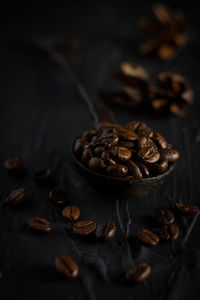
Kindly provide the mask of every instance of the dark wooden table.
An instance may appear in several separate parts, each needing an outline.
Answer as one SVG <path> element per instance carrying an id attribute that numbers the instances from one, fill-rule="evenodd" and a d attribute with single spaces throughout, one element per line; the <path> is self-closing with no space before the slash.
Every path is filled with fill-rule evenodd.
<path id="1" fill-rule="evenodd" d="M 129 4 L 122 1 L 85 2 L 81 4 L 70 4 L 40 8 L 32 4 L 22 9 L 16 5 L 11 8 L 6 7 L 4 12 L 0 54 L 0 117 L 1 123 L 0 172 L 1 176 L 0 185 L 1 204 L 0 213 L 0 299 L 56 299 L 123 299 L 199 299 L 200 293 L 199 279 L 200 273 L 200 223 L 198 215 L 186 218 L 177 217 L 176 221 L 180 226 L 180 238 L 174 243 L 160 244 L 153 249 L 140 245 L 134 238 L 140 228 L 152 228 L 151 219 L 158 207 L 173 207 L 177 200 L 200 205 L 199 164 L 200 143 L 195 138 L 200 134 L 199 73 L 200 64 L 199 47 L 199 9 L 190 0 L 181 7 L 187 12 L 190 20 L 190 38 L 186 47 L 177 58 L 171 61 L 162 61 L 139 56 L 136 51 L 136 43 L 144 37 L 136 26 L 136 19 L 142 15 L 152 16 L 150 2 L 140 1 Z M 119 68 L 120 61 L 131 60 L 143 65 L 149 71 L 153 78 L 161 71 L 170 70 L 179 72 L 189 78 L 195 91 L 195 102 L 184 118 L 173 117 L 153 118 L 149 115 L 113 106 L 112 108 L 118 122 L 124 124 L 133 119 L 140 119 L 163 134 L 180 152 L 181 156 L 171 177 L 161 188 L 152 194 L 141 199 L 103 196 L 96 192 L 77 172 L 71 163 L 70 148 L 74 138 L 84 130 L 93 126 L 88 109 L 69 76 L 46 52 L 37 47 L 35 40 L 57 38 L 61 35 L 75 38 L 79 40 L 78 61 L 91 83 L 98 91 L 110 91 L 116 86 L 111 74 Z M 48 201 L 48 187 L 38 187 L 32 180 L 31 176 L 34 171 L 44 167 L 54 168 L 57 185 L 66 190 L 71 204 L 80 206 L 81 219 L 93 219 L 98 223 L 111 219 L 117 223 L 117 235 L 111 243 L 102 243 L 95 241 L 86 241 L 73 236 L 70 232 L 71 224 L 64 224 L 60 217 L 60 210 Z M 121 274 L 134 263 L 143 260 L 152 264 L 152 273 L 150 279 L 144 284 L 136 287 L 128 286 L 120 280 Z M 71 255 L 80 265 L 80 277 L 71 281 L 61 278 L 54 269 L 55 257 L 60 254 Z M 4 160 L 15 155 L 22 157 L 26 161 L 27 175 L 21 178 L 16 178 L 8 175 L 3 166 Z M 33 216 L 43 216 L 52 222 L 54 230 L 49 234 L 35 234 L 27 228 L 26 221 Z M 28 188 L 28 199 L 23 205 L 13 208 L 3 204 L 7 195 L 19 185 Z"/>

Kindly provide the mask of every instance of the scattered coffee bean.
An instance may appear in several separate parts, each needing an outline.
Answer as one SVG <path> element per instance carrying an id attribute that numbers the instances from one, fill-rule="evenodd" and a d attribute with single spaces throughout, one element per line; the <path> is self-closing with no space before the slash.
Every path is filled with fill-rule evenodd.
<path id="1" fill-rule="evenodd" d="M 176 205 L 176 206 L 178 209 L 180 211 L 185 214 L 189 214 L 188 215 L 196 213 L 198 210 L 198 206 L 193 205 L 189 204 L 186 204 L 181 202 L 177 202 Z"/>
<path id="2" fill-rule="evenodd" d="M 32 229 L 44 232 L 50 232 L 52 229 L 51 223 L 45 219 L 41 217 L 33 217 L 29 219 L 28 224 Z"/>
<path id="3" fill-rule="evenodd" d="M 22 188 L 19 188 L 11 193 L 8 197 L 6 201 L 9 204 L 13 205 L 17 205 L 24 201 L 24 199 L 25 199 L 27 195 L 27 191 L 26 189 L 21 187 Z"/>
<path id="4" fill-rule="evenodd" d="M 7 159 L 4 163 L 4 166 L 6 170 L 12 173 L 19 173 L 23 171 L 24 171 L 24 160 L 20 159 L 22 158 L 16 157 L 15 157 Z"/>
<path id="5" fill-rule="evenodd" d="M 161 209 L 157 211 L 156 214 L 156 219 L 159 223 L 166 224 L 170 224 L 174 222 L 174 215 L 171 210 L 167 209 Z"/>
<path id="6" fill-rule="evenodd" d="M 138 284 L 142 283 L 148 279 L 150 275 L 151 271 L 151 267 L 148 263 L 142 262 L 135 265 L 131 268 L 130 268 L 126 274 L 126 279 L 129 281 L 135 283 L 133 284 Z"/>
<path id="7" fill-rule="evenodd" d="M 73 226 L 73 232 L 78 235 L 84 236 L 88 235 L 92 233 L 96 230 L 96 223 L 94 221 L 88 220 L 83 220 L 85 221 L 81 221 L 77 223 Z"/>
<path id="8" fill-rule="evenodd" d="M 138 231 L 138 238 L 144 243 L 148 245 L 155 246 L 157 245 L 159 241 L 159 237 L 156 234 L 149 230 L 145 229 Z"/>
<path id="9" fill-rule="evenodd" d="M 68 200 L 68 198 L 66 192 L 64 190 L 57 188 L 55 188 L 49 192 L 49 199 L 56 205 L 61 205 L 65 204 Z"/>
<path id="10" fill-rule="evenodd" d="M 76 206 L 68 206 L 64 208 L 62 212 L 62 214 L 63 218 L 68 220 L 73 221 L 78 219 L 80 215 L 80 209 Z"/>
<path id="11" fill-rule="evenodd" d="M 78 266 L 74 260 L 71 257 L 63 255 L 61 255 L 56 258 L 55 263 L 57 271 L 65 276 L 70 279 L 75 279 L 78 275 L 79 274 L 79 270 Z"/>
<path id="12" fill-rule="evenodd" d="M 179 229 L 177 225 L 173 223 L 168 225 L 167 224 L 163 226 L 160 230 L 160 235 L 161 239 L 166 240 L 173 240 L 173 241 L 177 240 L 177 239 L 179 235 Z"/>
<path id="13" fill-rule="evenodd" d="M 52 179 L 53 172 L 52 169 L 48 168 L 46 169 L 42 169 L 33 174 L 33 180 L 37 182 L 41 182 L 41 183 L 49 181 L 51 179 Z"/>
<path id="14" fill-rule="evenodd" d="M 104 239 L 108 241 L 112 240 L 115 235 L 116 231 L 116 226 L 114 222 L 112 221 L 107 221 L 103 223 L 99 225 L 98 225 L 95 234 L 96 232 L 96 237 L 99 238 Z"/>

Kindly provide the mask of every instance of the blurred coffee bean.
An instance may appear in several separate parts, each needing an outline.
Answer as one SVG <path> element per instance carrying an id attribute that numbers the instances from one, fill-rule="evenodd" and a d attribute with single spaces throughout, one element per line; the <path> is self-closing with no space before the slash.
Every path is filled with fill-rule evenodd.
<path id="1" fill-rule="evenodd" d="M 40 183 L 46 182 L 52 179 L 53 171 L 52 169 L 48 168 L 46 169 L 42 169 L 38 171 L 33 174 L 33 180 L 37 182 L 42 182 Z"/>
<path id="2" fill-rule="evenodd" d="M 101 155 L 101 159 L 105 162 L 109 162 L 108 161 L 110 157 L 109 152 L 107 151 L 103 151 Z"/>
<path id="3" fill-rule="evenodd" d="M 79 155 L 83 152 L 84 148 L 84 146 L 88 144 L 88 141 L 84 138 L 80 137 L 82 138 L 77 139 L 74 146 L 74 151 L 77 156 Z"/>
<path id="4" fill-rule="evenodd" d="M 88 165 L 89 160 L 92 158 L 92 152 L 90 148 L 87 148 L 82 152 L 81 161 L 84 165 Z"/>
<path id="5" fill-rule="evenodd" d="M 141 135 L 151 138 L 153 137 L 154 133 L 152 129 L 148 127 L 145 127 L 145 128 L 139 131 L 138 134 Z"/>
<path id="6" fill-rule="evenodd" d="M 126 161 L 130 159 L 132 155 L 130 150 L 124 147 L 120 146 L 116 146 L 111 149 L 111 153 L 114 159 L 115 160 L 119 162 L 124 161 Z"/>
<path id="7" fill-rule="evenodd" d="M 148 167 L 141 163 L 137 163 L 137 165 L 139 168 L 144 178 L 145 177 L 149 177 L 150 175 L 150 173 Z"/>
<path id="8" fill-rule="evenodd" d="M 8 197 L 6 201 L 9 204 L 13 205 L 17 205 L 23 202 L 25 199 L 27 195 L 27 190 L 24 188 L 21 187 L 11 193 Z"/>
<path id="9" fill-rule="evenodd" d="M 79 274 L 79 270 L 78 266 L 74 260 L 72 260 L 72 258 L 68 256 L 62 255 L 61 255 L 56 258 L 55 263 L 57 271 L 65 276 L 69 279 L 75 279 L 78 275 Z"/>
<path id="10" fill-rule="evenodd" d="M 44 232 L 50 232 L 52 229 L 51 223 L 45 219 L 41 217 L 33 217 L 28 220 L 28 224 L 32 229 Z"/>
<path id="11" fill-rule="evenodd" d="M 113 164 L 115 165 L 111 165 L 107 167 L 107 175 L 114 177 L 125 177 L 123 176 L 127 175 L 128 171 L 128 168 L 126 166 L 117 164 Z"/>
<path id="12" fill-rule="evenodd" d="M 88 235 L 92 233 L 96 230 L 96 223 L 94 221 L 88 220 L 83 220 L 85 221 L 81 221 L 77 223 L 73 226 L 73 232 L 78 235 L 84 236 Z"/>
<path id="13" fill-rule="evenodd" d="M 62 212 L 62 214 L 63 218 L 68 220 L 73 221 L 78 219 L 80 215 L 80 209 L 76 206 L 68 206 L 64 208 Z"/>
<path id="14" fill-rule="evenodd" d="M 156 219 L 159 223 L 166 224 L 170 224 L 174 222 L 174 215 L 171 210 L 167 209 L 161 209 L 157 211 L 156 214 Z"/>
<path id="15" fill-rule="evenodd" d="M 140 170 L 140 169 L 133 161 L 129 160 L 128 162 L 127 160 L 128 174 L 132 176 L 136 179 L 140 179 L 144 177 L 143 176 Z"/>
<path id="16" fill-rule="evenodd" d="M 82 137 L 85 139 L 90 139 L 96 134 L 97 130 L 93 129 L 92 130 L 88 130 L 83 133 Z"/>
<path id="17" fill-rule="evenodd" d="M 149 230 L 145 229 L 138 231 L 138 239 L 142 241 L 144 243 L 151 246 L 155 246 L 157 245 L 159 241 L 159 237 L 156 234 Z"/>
<path id="18" fill-rule="evenodd" d="M 52 189 L 49 193 L 49 199 L 56 205 L 61 205 L 65 204 L 68 200 L 68 198 L 66 192 L 64 190 L 57 188 Z"/>
<path id="19" fill-rule="evenodd" d="M 196 213 L 198 210 L 198 206 L 189 204 L 186 204 L 181 202 L 177 202 L 176 205 L 176 206 L 178 209 L 180 211 L 185 214 L 189 214 L 188 215 Z"/>
<path id="20" fill-rule="evenodd" d="M 87 165 L 89 165 L 89 169 L 94 170 L 92 171 L 96 171 L 101 170 L 105 168 L 105 164 L 103 160 L 99 158 L 95 157 L 94 157 L 89 160 L 89 164 Z"/>
<path id="21" fill-rule="evenodd" d="M 169 162 L 175 162 L 179 157 L 179 155 L 178 151 L 177 151 L 173 149 L 164 149 L 160 150 L 160 156 L 161 160 L 165 160 L 163 161 L 167 160 Z"/>
<path id="22" fill-rule="evenodd" d="M 125 141 L 120 141 L 120 146 L 122 146 L 128 149 L 134 148 L 134 143 L 133 142 Z"/>
<path id="23" fill-rule="evenodd" d="M 168 225 L 167 224 L 163 226 L 160 230 L 160 235 L 161 239 L 165 240 L 169 240 L 173 241 L 177 240 L 177 239 L 179 235 L 179 229 L 177 225 L 173 223 Z"/>
<path id="24" fill-rule="evenodd" d="M 135 265 L 127 271 L 126 275 L 126 279 L 129 281 L 135 283 L 133 284 L 138 284 L 142 283 L 148 279 L 150 275 L 151 271 L 151 267 L 148 263 L 142 262 L 139 263 Z"/>
<path id="25" fill-rule="evenodd" d="M 116 226 L 114 222 L 112 221 L 107 221 L 103 223 L 99 225 L 98 225 L 95 233 L 97 238 L 99 238 L 104 239 L 108 241 L 112 240 L 115 235 L 116 231 Z"/>
<path id="26" fill-rule="evenodd" d="M 105 150 L 105 148 L 101 146 L 96 147 L 93 151 L 94 155 L 94 156 L 99 157 L 101 157 L 102 152 L 106 151 Z"/>
<path id="27" fill-rule="evenodd" d="M 11 173 L 22 173 L 20 172 L 24 171 L 24 160 L 23 160 L 19 157 L 12 157 L 14 158 L 10 158 L 5 161 L 4 164 L 5 169 Z"/>

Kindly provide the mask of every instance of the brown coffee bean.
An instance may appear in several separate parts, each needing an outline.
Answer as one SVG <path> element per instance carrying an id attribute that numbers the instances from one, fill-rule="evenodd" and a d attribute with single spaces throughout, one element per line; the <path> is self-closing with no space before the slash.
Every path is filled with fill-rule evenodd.
<path id="1" fill-rule="evenodd" d="M 144 243 L 148 245 L 155 246 L 157 245 L 159 241 L 159 237 L 156 234 L 149 230 L 145 229 L 138 231 L 138 238 Z"/>
<path id="2" fill-rule="evenodd" d="M 114 146 L 118 144 L 119 138 L 116 134 L 111 133 L 109 134 L 108 134 L 104 136 L 100 139 L 99 140 L 104 143 L 106 143 L 111 146 Z"/>
<path id="3" fill-rule="evenodd" d="M 156 214 L 156 219 L 159 223 L 166 224 L 170 224 L 174 222 L 174 215 L 172 211 L 168 209 L 161 209 L 157 211 Z"/>
<path id="4" fill-rule="evenodd" d="M 140 170 L 140 169 L 133 161 L 129 160 L 126 164 L 127 164 L 128 170 L 129 175 L 133 176 L 135 179 L 139 179 L 143 178 L 143 176 Z"/>
<path id="5" fill-rule="evenodd" d="M 150 175 L 150 173 L 148 167 L 141 163 L 137 163 L 137 165 L 139 168 L 144 178 L 145 177 L 149 177 Z"/>
<path id="6" fill-rule="evenodd" d="M 82 138 L 78 138 L 75 143 L 74 147 L 74 151 L 77 156 L 81 154 L 83 152 L 84 148 L 84 146 L 88 144 L 88 141 L 84 138 L 80 137 Z"/>
<path id="7" fill-rule="evenodd" d="M 154 133 L 154 132 L 151 128 L 147 127 L 143 129 L 138 132 L 138 134 L 151 138 L 153 137 Z"/>
<path id="8" fill-rule="evenodd" d="M 48 180 L 52 179 L 53 172 L 52 169 L 48 168 L 46 169 L 42 169 L 33 174 L 33 180 L 39 182 L 43 183 L 42 182 L 50 181 Z"/>
<path id="9" fill-rule="evenodd" d="M 137 133 L 146 128 L 148 126 L 144 123 L 139 121 L 133 121 L 129 122 L 126 126 L 127 128 L 136 132 Z"/>
<path id="10" fill-rule="evenodd" d="M 160 154 L 154 146 L 150 146 L 152 147 L 140 148 L 139 151 L 139 155 L 143 162 L 145 163 L 152 164 L 156 162 L 160 159 Z"/>
<path id="11" fill-rule="evenodd" d="M 99 171 L 104 169 L 105 168 L 105 164 L 103 160 L 97 157 L 94 157 L 90 159 L 88 165 L 89 165 L 89 169 L 93 170 L 94 171 Z"/>
<path id="12" fill-rule="evenodd" d="M 161 150 L 160 151 L 160 156 L 161 160 L 165 160 L 163 161 L 167 160 L 169 162 L 175 162 L 179 157 L 179 152 L 177 150 L 171 149 L 163 149 Z"/>
<path id="13" fill-rule="evenodd" d="M 167 142 L 162 135 L 156 132 L 155 134 L 154 132 L 153 138 L 152 138 L 159 148 L 164 149 L 166 149 L 168 144 L 167 143 Z"/>
<path id="14" fill-rule="evenodd" d="M 127 161 L 131 158 L 131 154 L 132 155 L 130 150 L 124 147 L 120 146 L 116 146 L 111 149 L 111 153 L 113 157 L 115 160 L 120 162 L 123 161 Z"/>
<path id="15" fill-rule="evenodd" d="M 116 231 L 116 226 L 114 222 L 112 221 L 107 221 L 103 223 L 99 225 L 98 225 L 95 233 L 97 238 L 99 238 L 104 239 L 108 241 L 112 240 L 115 235 Z"/>
<path id="16" fill-rule="evenodd" d="M 116 177 L 120 178 L 121 177 L 125 177 L 123 176 L 127 175 L 128 171 L 128 168 L 126 166 L 117 164 L 113 164 L 115 165 L 109 165 L 107 168 L 107 175 L 109 176 Z"/>
<path id="17" fill-rule="evenodd" d="M 188 215 L 196 213 L 198 210 L 198 206 L 193 205 L 189 204 L 186 204 L 181 202 L 177 202 L 176 205 L 176 206 L 178 209 L 180 211 L 185 214 L 189 214 Z"/>
<path id="18" fill-rule="evenodd" d="M 52 229 L 51 223 L 45 219 L 41 217 L 33 217 L 29 219 L 28 224 L 32 229 L 44 232 L 50 232 Z"/>
<path id="19" fill-rule="evenodd" d="M 56 205 L 61 205 L 65 204 L 68 200 L 68 198 L 66 192 L 64 190 L 57 188 L 55 188 L 49 192 L 49 199 Z"/>
<path id="20" fill-rule="evenodd" d="M 79 272 L 79 270 L 78 266 L 74 260 L 72 260 L 72 258 L 68 256 L 62 255 L 61 255 L 57 257 L 55 261 L 56 268 L 58 272 L 64 275 L 68 278 L 70 279 L 74 279 L 78 276 Z"/>
<path id="21" fill-rule="evenodd" d="M 101 146 L 97 147 L 93 150 L 94 156 L 99 157 L 101 157 L 101 155 L 105 150 L 105 148 Z"/>
<path id="22" fill-rule="evenodd" d="M 139 148 L 147 148 L 152 147 L 152 146 L 156 148 L 155 144 L 154 143 L 149 137 L 142 135 L 139 139 Z"/>
<path id="23" fill-rule="evenodd" d="M 96 223 L 94 221 L 88 220 L 84 220 L 86 221 L 81 221 L 77 223 L 73 226 L 73 232 L 78 235 L 82 235 L 83 236 L 88 235 L 92 233 L 96 230 Z"/>
<path id="24" fill-rule="evenodd" d="M 64 208 L 62 212 L 63 219 L 64 218 L 68 220 L 73 221 L 78 219 L 80 215 L 80 209 L 76 206 L 68 206 Z"/>
<path id="25" fill-rule="evenodd" d="M 128 129 L 124 127 L 120 127 L 122 128 L 114 128 L 114 133 L 121 139 L 127 141 L 125 140 L 129 141 L 133 141 L 138 139 L 138 135 L 135 132 Z"/>
<path id="26" fill-rule="evenodd" d="M 105 162 L 108 162 L 110 157 L 109 152 L 107 151 L 103 151 L 101 155 L 101 159 Z"/>
<path id="27" fill-rule="evenodd" d="M 151 271 L 151 267 L 148 263 L 142 262 L 135 265 L 130 269 L 128 271 L 126 274 L 126 279 L 129 281 L 133 282 L 134 284 L 138 284 L 142 283 L 148 279 L 150 275 Z"/>
<path id="28" fill-rule="evenodd" d="M 82 137 L 85 139 L 90 140 L 97 132 L 97 130 L 95 129 L 91 129 L 93 130 L 88 130 L 83 133 Z"/>
<path id="29" fill-rule="evenodd" d="M 153 172 L 157 174 L 160 174 L 164 172 L 168 169 L 168 161 L 166 160 L 159 160 L 159 161 L 153 164 L 151 168 L 152 168 Z"/>
<path id="30" fill-rule="evenodd" d="M 15 173 L 16 171 L 16 173 L 21 172 L 24 170 L 24 160 L 20 159 L 22 158 L 16 157 L 15 157 L 7 159 L 4 163 L 4 166 L 7 171 Z"/>
<path id="31" fill-rule="evenodd" d="M 173 241 L 177 240 L 177 239 L 179 235 L 179 229 L 177 225 L 173 223 L 172 224 L 166 225 L 163 226 L 160 231 L 160 237 L 164 240 L 173 240 Z"/>
<path id="32" fill-rule="evenodd" d="M 133 142 L 125 141 L 120 141 L 119 145 L 124 147 L 128 149 L 134 148 L 134 143 Z"/>
<path id="33" fill-rule="evenodd" d="M 23 202 L 25 199 L 27 195 L 27 191 L 26 189 L 21 187 L 22 188 L 19 188 L 11 193 L 8 197 L 6 201 L 9 204 L 13 205 L 17 205 Z"/>
<path id="34" fill-rule="evenodd" d="M 89 160 L 92 158 L 92 152 L 90 148 L 86 148 L 82 153 L 81 157 L 81 161 L 84 165 L 88 165 Z"/>

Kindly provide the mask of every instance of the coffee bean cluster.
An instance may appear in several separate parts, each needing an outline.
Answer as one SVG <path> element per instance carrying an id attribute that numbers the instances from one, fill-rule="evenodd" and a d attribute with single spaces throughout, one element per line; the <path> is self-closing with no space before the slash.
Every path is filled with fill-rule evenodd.
<path id="1" fill-rule="evenodd" d="M 79 161 L 87 168 L 95 172 L 108 176 L 130 180 L 136 180 L 144 178 L 153 177 L 163 173 L 168 169 L 169 165 L 175 162 L 179 157 L 179 152 L 171 147 L 167 142 L 162 135 L 154 131 L 144 123 L 139 121 L 133 121 L 124 126 L 104 122 L 96 129 L 89 130 L 84 132 L 81 137 L 77 139 L 74 145 L 74 153 Z"/>

